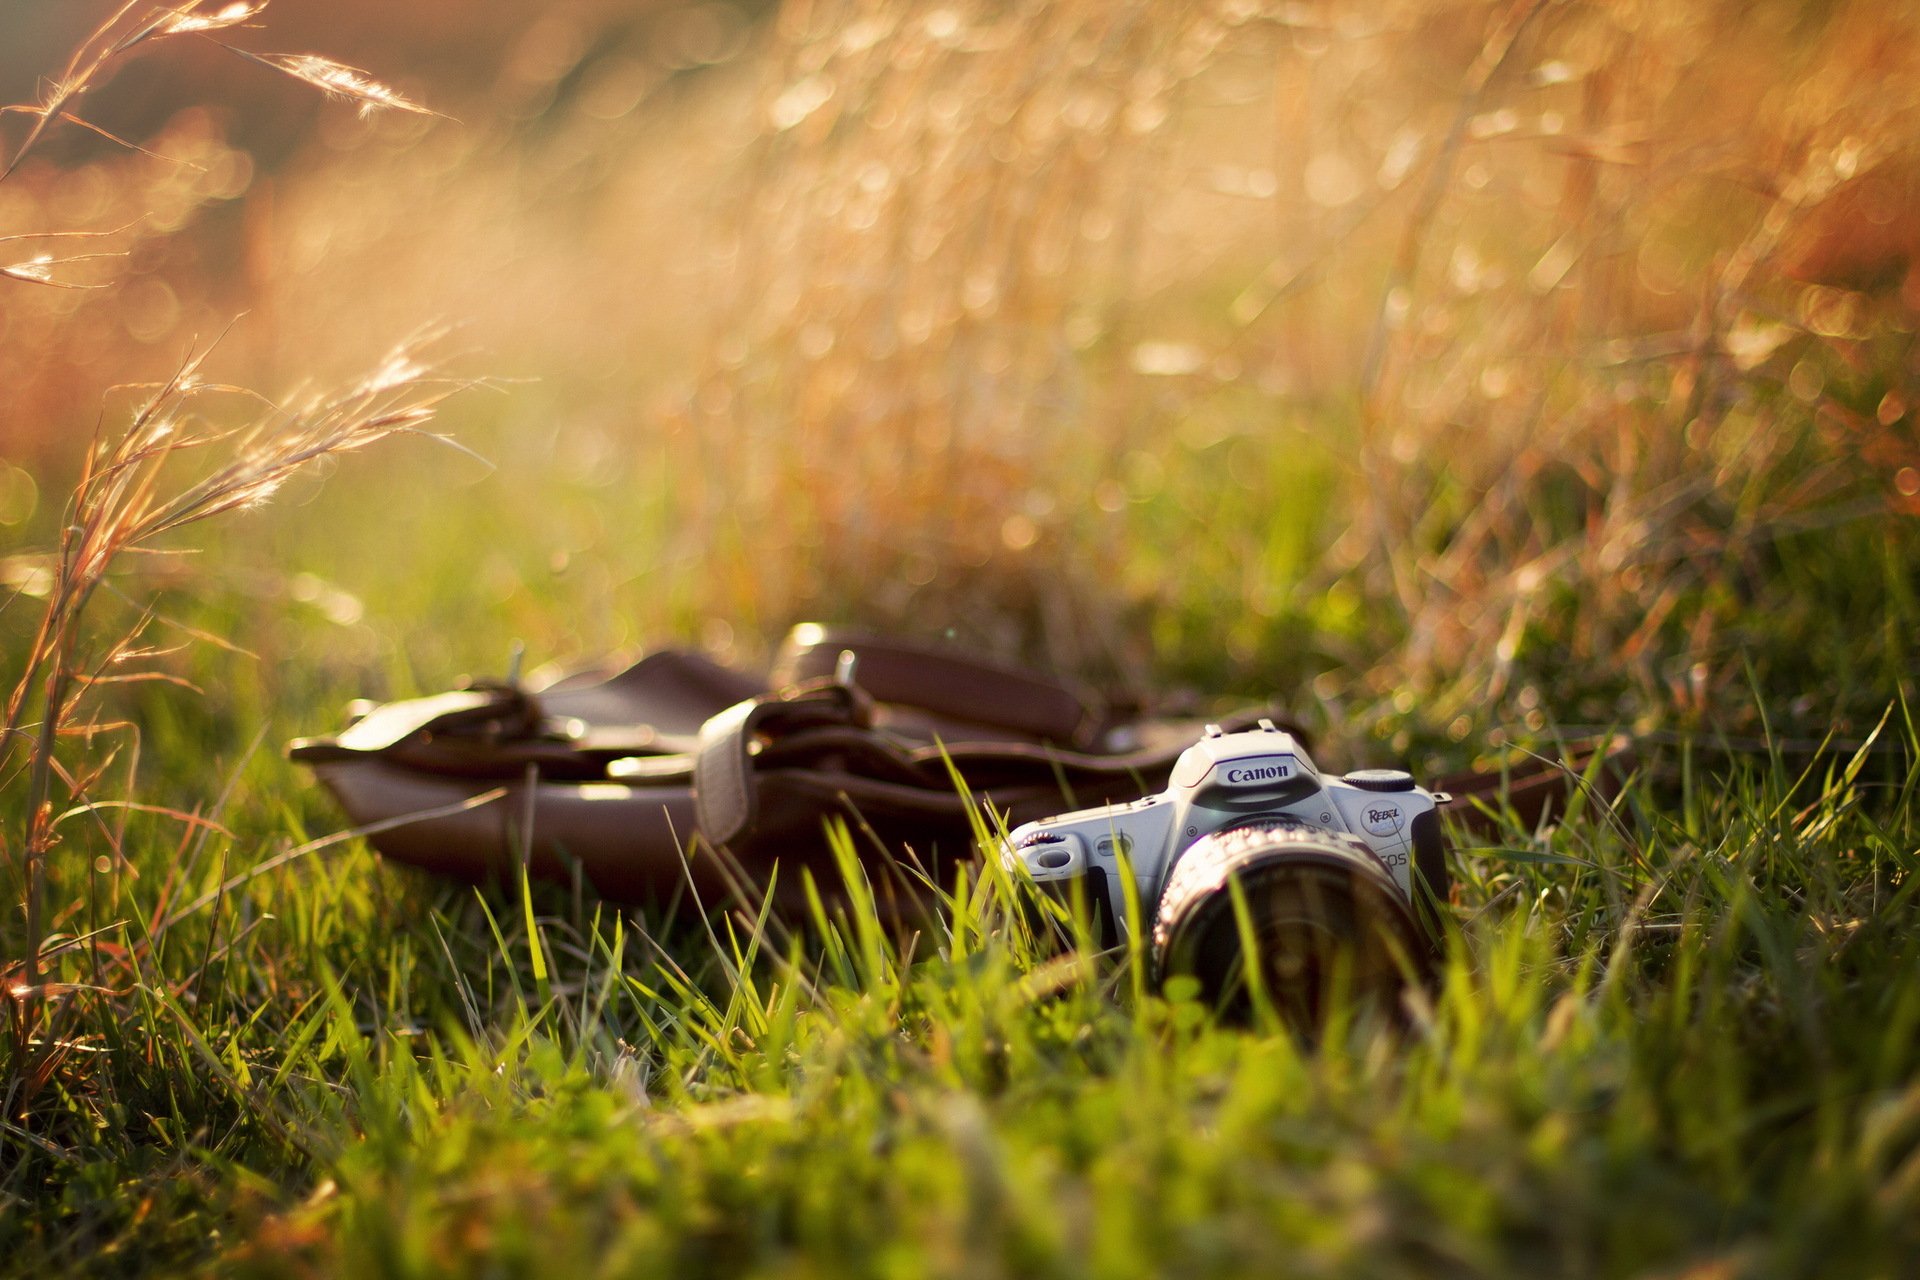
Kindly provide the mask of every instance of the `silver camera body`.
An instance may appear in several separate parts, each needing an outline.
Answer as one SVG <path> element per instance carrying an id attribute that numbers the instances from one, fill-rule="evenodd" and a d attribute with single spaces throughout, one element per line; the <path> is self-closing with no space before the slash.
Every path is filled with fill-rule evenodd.
<path id="1" fill-rule="evenodd" d="M 1135 801 L 1063 814 L 1022 825 L 1009 835 L 1002 856 L 1017 862 L 1040 888 L 1063 900 L 1081 894 L 1109 941 L 1126 936 L 1125 878 L 1131 875 L 1147 930 L 1154 934 L 1156 956 L 1164 961 L 1173 919 L 1204 897 L 1225 898 L 1226 880 L 1260 863 L 1337 870 L 1347 886 L 1359 884 L 1376 908 L 1404 916 L 1414 935 L 1432 933 L 1426 905 L 1446 893 L 1445 854 L 1437 811 L 1450 797 L 1422 789 L 1408 773 L 1378 768 L 1329 777 L 1317 768 L 1296 736 L 1263 719 L 1255 729 L 1230 733 L 1213 726 L 1178 758 L 1165 791 Z M 1275 912 L 1300 914 L 1297 892 Z M 1336 886 L 1334 892 L 1351 897 L 1352 888 Z"/>

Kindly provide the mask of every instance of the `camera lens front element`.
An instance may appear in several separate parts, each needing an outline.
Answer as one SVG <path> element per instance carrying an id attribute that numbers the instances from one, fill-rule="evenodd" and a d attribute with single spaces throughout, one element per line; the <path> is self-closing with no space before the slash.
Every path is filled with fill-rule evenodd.
<path id="1" fill-rule="evenodd" d="M 1228 1014 L 1244 1016 L 1251 1006 L 1247 951 L 1233 905 L 1230 881 L 1236 881 L 1246 902 L 1259 979 L 1282 1018 L 1303 1030 L 1318 1027 L 1335 1004 L 1374 1008 L 1391 1015 L 1409 976 L 1417 975 L 1429 961 L 1430 949 L 1407 901 L 1383 865 L 1364 844 L 1348 836 L 1299 826 L 1271 824 L 1236 828 L 1201 838 L 1178 858 L 1161 898 L 1154 935 L 1155 961 L 1162 979 L 1184 974 L 1199 980 L 1204 998 Z"/>

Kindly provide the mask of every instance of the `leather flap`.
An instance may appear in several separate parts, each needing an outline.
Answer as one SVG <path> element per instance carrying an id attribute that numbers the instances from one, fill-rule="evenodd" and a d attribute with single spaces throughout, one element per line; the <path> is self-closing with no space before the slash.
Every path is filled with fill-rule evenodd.
<path id="1" fill-rule="evenodd" d="M 527 715 L 529 702 L 524 695 L 500 688 L 474 688 L 380 705 L 331 738 L 304 738 L 290 744 L 289 753 L 292 759 L 309 761 L 382 753 L 425 731 L 453 731 L 500 719 L 506 714 Z"/>

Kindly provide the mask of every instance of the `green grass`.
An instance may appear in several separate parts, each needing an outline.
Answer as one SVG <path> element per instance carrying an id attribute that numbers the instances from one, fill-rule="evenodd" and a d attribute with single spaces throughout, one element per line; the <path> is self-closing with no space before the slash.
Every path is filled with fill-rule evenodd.
<path id="1" fill-rule="evenodd" d="M 1910 635 L 1912 595 L 1889 594 L 1886 630 L 1847 636 L 1853 615 L 1819 609 L 1899 570 L 1905 527 L 1879 559 L 1849 533 L 1798 543 L 1797 608 L 1750 620 L 1752 670 L 1821 671 L 1827 709 L 1887 718 L 1869 751 L 1725 755 L 1705 732 L 1690 746 L 1655 747 L 1619 805 L 1540 832 L 1510 828 L 1459 850 L 1460 894 L 1442 983 L 1406 1034 L 1351 1026 L 1311 1051 L 1271 1028 L 1218 1028 L 1194 1002 L 1137 985 L 1134 957 L 1046 959 L 977 886 L 905 947 L 863 914 L 784 925 L 738 903 L 707 928 L 689 912 L 624 914 L 560 887 L 479 895 L 385 867 L 359 844 L 334 846 L 256 878 L 160 929 L 155 925 L 255 862 L 338 821 L 311 783 L 275 753 L 281 737 L 333 723 L 338 703 L 374 683 L 395 694 L 442 685 L 532 620 L 536 651 L 670 632 L 681 617 L 670 600 L 618 622 L 577 614 L 637 547 L 587 552 L 557 578 L 506 537 L 516 511 L 441 498 L 416 555 L 359 576 L 366 616 L 350 625 L 262 590 L 292 570 L 345 580 L 377 534 L 371 517 L 415 480 L 404 466 L 346 473 L 310 506 L 244 518 L 209 553 L 262 571 L 162 605 L 258 654 L 197 648 L 186 669 L 209 693 L 141 688 L 139 794 L 216 818 L 232 839 L 145 814 L 128 818 L 129 867 L 98 874 L 81 824 L 55 852 L 51 902 L 71 905 L 59 978 L 109 989 L 74 991 L 48 1034 L 76 1047 L 35 1093 L 21 1094 L 15 1045 L 0 1237 L 16 1273 L 108 1274 L 192 1266 L 256 1275 L 1568 1274 L 1898 1275 L 1920 1244 L 1919 745 L 1907 705 L 1865 701 L 1885 672 L 1874 636 Z M 1270 688 L 1265 662 L 1226 657 L 1190 627 L 1231 607 L 1222 569 L 1207 566 L 1177 600 L 1163 662 L 1218 687 Z M 1391 626 L 1356 627 L 1303 595 L 1274 624 L 1333 646 L 1397 643 Z M 1335 758 L 1385 754 L 1377 734 L 1428 721 L 1382 703 L 1328 745 Z M 498 539 L 518 589 L 473 592 L 472 548 Z M 1128 519 L 1179 525 L 1190 498 L 1173 486 Z M 1751 705 L 1795 719 L 1788 692 L 1760 684 Z M 1428 728 L 1431 766 L 1466 758 Z M 1857 667 L 1824 671 L 1823 653 L 1845 651 Z M 547 501 L 586 502 L 548 479 Z"/>

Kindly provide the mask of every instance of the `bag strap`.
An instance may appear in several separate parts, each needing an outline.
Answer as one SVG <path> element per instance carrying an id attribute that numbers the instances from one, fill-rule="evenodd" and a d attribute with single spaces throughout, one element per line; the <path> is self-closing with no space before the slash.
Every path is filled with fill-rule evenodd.
<path id="1" fill-rule="evenodd" d="M 939 647 L 809 623 L 794 627 L 777 653 L 771 679 L 775 687 L 834 678 L 850 654 L 858 686 L 879 703 L 916 708 L 964 725 L 980 725 L 1077 748 L 1093 747 L 1108 719 L 1107 707 L 1091 690 L 1017 667 Z"/>
<path id="2" fill-rule="evenodd" d="M 757 814 L 756 780 L 753 760 L 760 735 L 792 734 L 823 727 L 869 728 L 872 706 L 858 690 L 846 685 L 816 680 L 812 684 L 736 704 L 709 719 L 699 733 L 692 763 L 692 782 L 696 815 L 701 834 L 712 844 L 723 847 L 751 835 Z"/>

